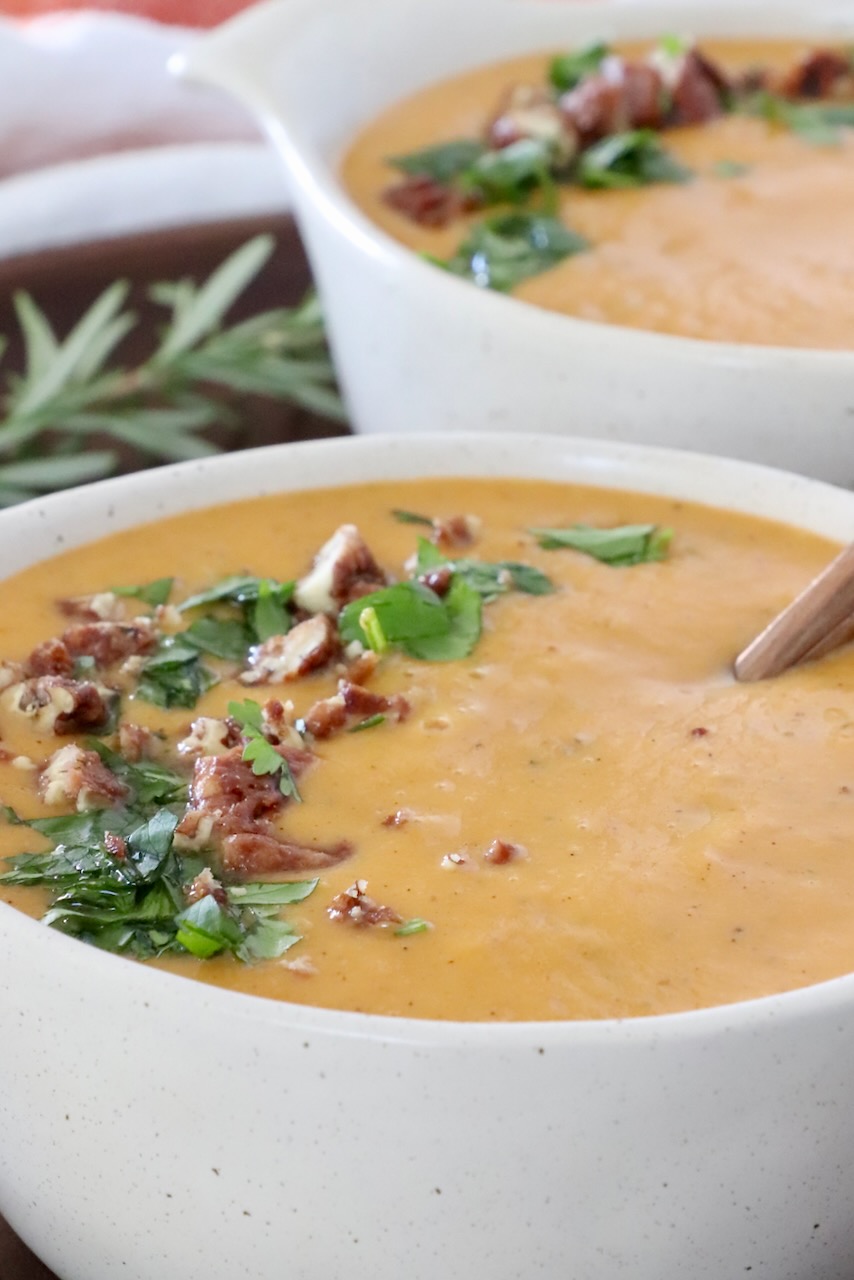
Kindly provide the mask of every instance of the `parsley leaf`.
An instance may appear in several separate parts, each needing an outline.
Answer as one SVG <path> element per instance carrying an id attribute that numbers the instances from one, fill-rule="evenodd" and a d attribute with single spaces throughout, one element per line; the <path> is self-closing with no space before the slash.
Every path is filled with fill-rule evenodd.
<path id="1" fill-rule="evenodd" d="M 379 726 L 385 722 L 386 716 L 381 713 L 377 713 L 362 720 L 350 728 L 347 732 L 355 733 Z"/>
<path id="2" fill-rule="evenodd" d="M 552 86 L 560 93 L 573 89 L 585 78 L 596 73 L 604 60 L 610 53 L 609 46 L 602 42 L 592 42 L 578 49 L 556 56 L 549 66 L 548 77 Z"/>
<path id="3" fill-rule="evenodd" d="M 119 753 L 112 750 L 100 741 L 93 739 L 87 742 L 87 747 L 97 752 L 103 762 L 131 791 L 131 805 L 136 807 L 161 806 L 186 802 L 188 785 L 186 778 L 165 766 L 151 760 L 142 760 L 137 763 L 132 763 Z"/>
<path id="4" fill-rule="evenodd" d="M 248 699 L 241 703 L 234 701 L 228 703 L 228 714 L 238 722 L 247 741 L 242 752 L 242 759 L 251 765 L 253 774 L 257 776 L 279 774 L 279 789 L 282 795 L 300 802 L 301 796 L 287 760 L 265 736 L 262 727 L 263 722 L 260 704 Z"/>
<path id="5" fill-rule="evenodd" d="M 581 524 L 565 528 L 533 528 L 529 530 L 544 549 L 570 548 L 588 555 L 606 564 L 621 567 L 662 560 L 666 556 L 673 534 L 672 530 L 652 524 L 627 525 L 608 529 L 599 529 Z"/>
<path id="6" fill-rule="evenodd" d="M 110 591 L 117 596 L 137 598 L 153 607 L 166 604 L 170 595 L 174 581 L 173 577 L 165 577 L 144 585 L 118 586 L 111 587 Z"/>
<path id="7" fill-rule="evenodd" d="M 245 659 L 248 651 L 254 640 L 254 636 L 241 620 L 217 618 L 211 615 L 205 615 L 193 621 L 189 627 L 181 634 L 181 639 L 199 650 L 224 659 L 242 663 Z"/>
<path id="8" fill-rule="evenodd" d="M 386 163 L 408 176 L 426 176 L 441 184 L 449 184 L 472 166 L 486 150 L 483 143 L 475 139 L 458 139 L 421 149 L 411 153 L 388 158 Z"/>
<path id="9" fill-rule="evenodd" d="M 723 158 L 714 164 L 712 171 L 715 176 L 726 179 L 738 178 L 747 174 L 751 171 L 751 166 L 747 164 L 727 158 Z"/>
<path id="10" fill-rule="evenodd" d="M 440 565 L 446 565 L 482 597 L 484 603 L 492 602 L 500 595 L 512 591 L 535 595 L 551 594 L 554 590 L 552 582 L 544 573 L 532 566 L 514 561 L 487 562 L 469 558 L 453 559 L 446 558 L 429 540 L 419 539 L 416 564 L 416 573 L 422 573 Z"/>
<path id="11" fill-rule="evenodd" d="M 432 518 L 428 516 L 398 508 L 394 508 L 391 513 L 396 521 L 403 524 L 420 525 L 432 528 L 433 524 Z"/>
<path id="12" fill-rule="evenodd" d="M 183 612 L 206 605 L 223 602 L 240 605 L 257 602 L 264 586 L 273 592 L 282 604 L 288 603 L 292 598 L 295 586 L 294 580 L 282 583 L 273 579 L 261 578 L 249 575 L 232 575 L 220 581 L 208 589 L 190 596 L 179 605 L 179 609 Z"/>
<path id="13" fill-rule="evenodd" d="M 684 183 L 691 179 L 691 172 L 672 157 L 662 145 L 656 133 L 648 129 L 638 129 L 608 136 L 584 150 L 578 160 L 577 179 L 581 185 L 588 188 L 603 189 L 631 188 L 658 183 Z"/>
<path id="14" fill-rule="evenodd" d="M 792 130 L 812 146 L 837 146 L 841 140 L 841 129 L 854 126 L 854 102 L 793 102 L 767 92 L 761 92 L 744 101 L 743 108 L 748 114 L 759 116 L 770 124 Z"/>
<path id="15" fill-rule="evenodd" d="M 512 212 L 499 214 L 474 225 L 453 256 L 446 261 L 434 259 L 435 263 L 454 274 L 468 279 L 480 287 L 507 292 L 524 280 L 549 269 L 565 258 L 588 248 L 588 242 L 557 219 L 546 215 L 527 212 Z"/>
<path id="16" fill-rule="evenodd" d="M 398 927 L 394 931 L 395 936 L 405 937 L 428 931 L 432 927 L 428 921 L 420 918 L 414 918 L 403 923 Z"/>
<path id="17" fill-rule="evenodd" d="M 522 203 L 537 187 L 544 192 L 549 212 L 553 212 L 556 199 L 556 190 L 551 171 L 555 158 L 553 143 L 542 139 L 522 138 L 505 147 L 495 150 L 485 151 L 461 177 L 462 186 L 469 190 L 475 190 L 486 204 L 508 203 L 515 204 Z"/>
<path id="18" fill-rule="evenodd" d="M 192 644 L 185 642 L 180 635 L 163 637 L 159 642 L 154 654 L 146 660 L 141 669 L 135 695 L 155 705 L 167 708 L 178 707 L 193 708 L 200 696 L 217 682 L 216 676 L 201 663 L 199 649 Z"/>

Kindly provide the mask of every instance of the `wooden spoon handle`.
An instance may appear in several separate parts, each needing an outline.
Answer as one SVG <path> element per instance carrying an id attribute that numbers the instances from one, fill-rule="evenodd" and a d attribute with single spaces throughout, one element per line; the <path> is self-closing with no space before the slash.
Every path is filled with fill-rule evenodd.
<path id="1" fill-rule="evenodd" d="M 753 681 L 775 676 L 798 663 L 820 657 L 854 637 L 854 544 L 847 547 L 737 656 L 735 663 L 735 675 L 739 681 Z"/>

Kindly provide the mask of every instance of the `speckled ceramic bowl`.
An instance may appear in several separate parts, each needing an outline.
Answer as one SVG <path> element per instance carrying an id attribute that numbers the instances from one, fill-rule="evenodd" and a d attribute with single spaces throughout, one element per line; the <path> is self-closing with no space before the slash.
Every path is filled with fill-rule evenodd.
<path id="1" fill-rule="evenodd" d="M 366 219 L 344 190 L 338 178 L 338 159 L 364 123 L 415 89 L 473 66 L 528 51 L 569 46 L 597 38 L 657 37 L 673 30 L 697 35 L 787 36 L 843 41 L 854 33 L 854 8 L 843 0 L 624 0 L 574 5 L 532 0 L 444 0 L 275 0 L 258 6 L 193 47 L 184 68 L 192 77 L 228 88 L 257 114 L 281 152 L 292 201 L 316 276 L 352 421 L 359 431 L 541 430 L 696 449 L 782 466 L 848 486 L 854 479 L 854 352 L 780 349 L 702 341 L 594 323 L 554 313 L 473 286 L 425 263 Z"/>
<path id="2" fill-rule="evenodd" d="M 749 1272 L 766 1280 L 850 1280 L 854 1241 L 851 1153 L 854 1148 L 854 976 L 775 997 L 700 1012 L 622 1021 L 486 1025 L 417 1021 L 311 1009 L 218 990 L 97 951 L 0 905 L 0 1213 L 64 1280 L 282 1280 L 334 1280 L 346 1276 L 386 1280 L 611 1280 L 731 1280 Z M 123 526 L 215 502 L 331 483 L 437 474 L 544 477 L 675 495 L 776 517 L 843 539 L 854 525 L 854 495 L 785 474 L 695 455 L 548 437 L 482 436 L 341 439 L 239 454 L 113 481 L 0 513 L 0 575 Z"/>

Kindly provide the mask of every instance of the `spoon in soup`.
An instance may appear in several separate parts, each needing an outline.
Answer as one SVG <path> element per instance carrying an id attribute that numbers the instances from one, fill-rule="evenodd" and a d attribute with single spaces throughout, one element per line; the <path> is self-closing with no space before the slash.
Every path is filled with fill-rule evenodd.
<path id="1" fill-rule="evenodd" d="M 822 657 L 854 638 L 854 543 L 847 547 L 784 609 L 738 654 L 734 666 L 735 676 L 739 681 L 750 682 L 776 676 L 793 666 Z"/>

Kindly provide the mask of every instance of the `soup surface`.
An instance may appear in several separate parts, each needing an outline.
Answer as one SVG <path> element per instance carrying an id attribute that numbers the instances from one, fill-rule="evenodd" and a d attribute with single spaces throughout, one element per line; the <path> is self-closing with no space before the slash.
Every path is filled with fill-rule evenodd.
<path id="1" fill-rule="evenodd" d="M 0 883 L 1 899 L 37 916 L 64 890 L 53 923 L 117 949 L 167 952 L 153 961 L 183 975 L 285 1000 L 398 1015 L 465 1020 L 597 1018 L 691 1009 L 803 986 L 854 969 L 854 862 L 850 850 L 854 794 L 854 655 L 848 651 L 763 684 L 734 683 L 732 657 L 831 555 L 830 543 L 782 525 L 654 497 L 544 483 L 447 481 L 385 484 L 274 497 L 162 521 L 65 554 L 0 584 L 0 793 L 10 819 L 70 815 L 93 826 L 53 834 L 77 867 L 95 861 L 118 883 L 132 860 L 120 795 L 93 769 L 56 768 L 56 754 L 96 738 L 145 770 L 148 810 L 179 824 L 180 894 L 164 915 L 188 909 L 187 954 L 134 881 L 125 915 L 93 914 L 72 875 L 48 886 L 13 883 Z M 313 557 L 344 517 L 359 528 L 381 571 L 412 592 L 405 565 L 418 544 L 434 607 L 458 612 L 431 658 L 416 658 L 390 639 L 399 623 L 376 601 L 365 556 L 342 617 L 386 649 L 380 656 L 328 648 L 303 676 L 275 671 L 275 638 L 236 662 L 202 650 L 203 667 L 219 679 L 193 705 L 164 707 L 163 661 L 195 626 L 196 642 L 227 648 L 228 626 L 250 616 L 224 592 L 236 573 L 299 581 L 302 621 L 325 570 L 309 572 Z M 230 884 L 285 881 L 307 886 L 282 912 L 294 946 L 251 964 L 218 949 L 242 906 L 226 897 Z M 34 670 L 62 669 L 56 638 L 76 656 L 64 690 L 86 683 L 122 689 L 118 721 L 65 733 Z M 634 539 L 641 563 L 609 564 L 567 545 L 548 549 L 528 530 L 579 525 Z M 0 856 L 46 850 L 45 835 L 10 821 L 0 826 Z M 174 577 L 165 608 L 107 589 L 149 583 Z M 398 509 L 428 517 L 478 516 L 421 527 L 391 513 Z M 216 585 L 220 599 L 176 612 L 174 604 Z M 106 753 L 107 774 L 135 788 L 141 780 Z M 106 637 L 129 641 L 119 659 L 99 647 Z M 467 613 L 477 582 L 490 599 Z M 271 773 L 256 776 L 244 763 L 246 752 Z"/>
<path id="2" fill-rule="evenodd" d="M 563 172 L 554 160 L 555 190 L 544 191 L 530 171 L 516 186 L 513 205 L 489 198 L 496 210 L 546 208 L 554 201 L 557 219 L 582 237 L 586 245 L 516 281 L 512 294 L 529 303 L 589 320 L 703 339 L 812 348 L 854 348 L 854 243 L 847 211 L 854 199 L 854 130 L 821 123 L 817 115 L 829 108 L 834 119 L 854 124 L 854 81 L 849 73 L 830 87 L 832 102 L 791 101 L 774 93 L 744 94 L 742 109 L 718 108 L 699 123 L 664 127 L 651 138 L 683 172 L 656 181 L 654 170 L 632 183 L 615 168 L 597 177 L 605 189 L 589 189 L 578 175 L 584 152 Z M 418 189 L 418 164 L 409 163 L 407 180 L 390 161 L 458 140 L 483 140 L 497 121 L 511 119 L 529 147 L 542 144 L 556 107 L 536 102 L 553 58 L 540 54 L 479 69 L 419 92 L 393 107 L 362 131 L 342 161 L 342 180 L 361 209 L 390 235 L 417 251 L 456 265 L 453 269 L 483 284 L 462 245 L 492 214 L 479 207 L 444 217 L 436 190 Z M 804 45 L 792 42 L 707 41 L 701 51 L 733 79 L 746 83 L 757 66 L 772 86 L 811 57 Z M 626 61 L 648 67 L 649 49 L 623 49 Z M 535 99 L 534 108 L 506 109 L 514 93 Z M 475 183 L 472 169 L 450 184 Z M 401 202 L 388 197 L 416 183 Z"/>

